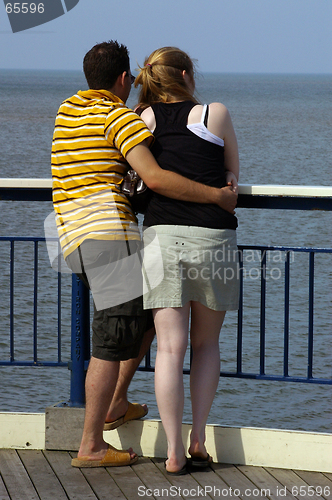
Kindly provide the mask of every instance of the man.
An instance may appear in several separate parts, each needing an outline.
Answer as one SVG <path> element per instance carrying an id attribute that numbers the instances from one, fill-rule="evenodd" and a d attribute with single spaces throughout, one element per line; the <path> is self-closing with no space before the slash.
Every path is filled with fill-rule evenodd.
<path id="1" fill-rule="evenodd" d="M 89 89 L 72 96 L 61 105 L 56 119 L 52 150 L 53 200 L 61 246 L 67 263 L 93 291 L 94 309 L 92 344 L 92 354 L 86 379 L 86 413 L 82 439 L 77 458 L 72 460 L 72 466 L 88 467 L 129 465 L 137 461 L 137 455 L 130 449 L 126 451 L 117 450 L 103 440 L 103 428 L 115 428 L 126 421 L 141 417 L 148 412 L 146 406 L 127 404 L 127 390 L 132 377 L 139 363 L 149 346 L 154 334 L 150 311 L 143 311 L 141 296 L 103 307 L 103 296 L 109 302 L 109 295 L 101 292 L 100 284 L 106 282 L 106 287 L 117 285 L 121 277 L 118 271 L 129 256 L 139 253 L 140 236 L 135 215 L 127 198 L 120 192 L 120 185 L 129 165 L 136 170 L 149 188 L 163 195 L 182 200 L 218 204 L 230 212 L 234 212 L 237 196 L 231 186 L 219 189 L 196 183 L 178 175 L 160 168 L 148 148 L 154 138 L 139 116 L 125 106 L 130 92 L 133 78 L 130 72 L 129 58 L 127 48 L 113 40 L 96 45 L 85 56 L 83 66 Z"/>

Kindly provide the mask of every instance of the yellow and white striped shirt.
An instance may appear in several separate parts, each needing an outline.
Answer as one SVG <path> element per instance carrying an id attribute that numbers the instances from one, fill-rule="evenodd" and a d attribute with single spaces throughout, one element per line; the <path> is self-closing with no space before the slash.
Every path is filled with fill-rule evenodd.
<path id="1" fill-rule="evenodd" d="M 137 227 L 137 221 L 127 197 L 120 192 L 119 186 L 129 166 L 125 159 L 127 152 L 152 135 L 140 117 L 126 106 L 118 97 L 105 90 L 88 90 L 79 92 L 62 103 L 56 117 L 52 148 L 53 201 L 60 241 L 65 258 L 86 239 L 119 240 L 140 238 Z"/>

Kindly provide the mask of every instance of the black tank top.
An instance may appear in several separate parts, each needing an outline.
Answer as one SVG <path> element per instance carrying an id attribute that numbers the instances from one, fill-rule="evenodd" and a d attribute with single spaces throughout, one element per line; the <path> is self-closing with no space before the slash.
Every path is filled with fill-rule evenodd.
<path id="1" fill-rule="evenodd" d="M 188 115 L 195 104 L 191 100 L 177 103 L 160 103 L 152 105 L 156 120 L 156 127 L 154 132 L 155 140 L 151 150 L 161 168 L 175 172 L 192 180 L 211 186 L 220 188 L 225 186 L 224 151 L 223 147 L 205 140 L 196 135 L 187 128 Z M 214 204 L 203 204 L 172 199 L 154 192 L 144 217 L 144 226 L 160 225 L 162 224 L 196 226 L 217 229 L 237 229 L 237 218 L 233 215 Z"/>

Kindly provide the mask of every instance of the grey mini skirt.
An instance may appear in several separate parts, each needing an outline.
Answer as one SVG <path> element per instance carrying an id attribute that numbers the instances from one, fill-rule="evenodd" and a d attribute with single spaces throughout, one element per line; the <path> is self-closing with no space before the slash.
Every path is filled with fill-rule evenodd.
<path id="1" fill-rule="evenodd" d="M 159 225 L 148 228 L 143 232 L 144 250 L 143 264 L 144 286 L 143 301 L 145 309 L 172 307 L 181 307 L 190 301 L 197 301 L 209 308 L 218 311 L 237 310 L 239 305 L 239 257 L 235 230 L 226 229 L 220 230 L 190 226 Z"/>

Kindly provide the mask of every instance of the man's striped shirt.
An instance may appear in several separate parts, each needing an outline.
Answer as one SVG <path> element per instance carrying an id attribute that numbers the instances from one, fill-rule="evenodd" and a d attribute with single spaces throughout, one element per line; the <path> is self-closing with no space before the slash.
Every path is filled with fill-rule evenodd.
<path id="1" fill-rule="evenodd" d="M 57 114 L 53 138 L 52 156 L 53 201 L 60 241 L 65 258 L 86 239 L 95 239 L 110 240 L 139 239 L 136 217 L 126 196 L 121 193 L 119 186 L 129 166 L 125 159 L 127 152 L 152 135 L 140 117 L 126 106 L 119 98 L 105 90 L 78 91 L 78 93 L 62 103 Z"/>

